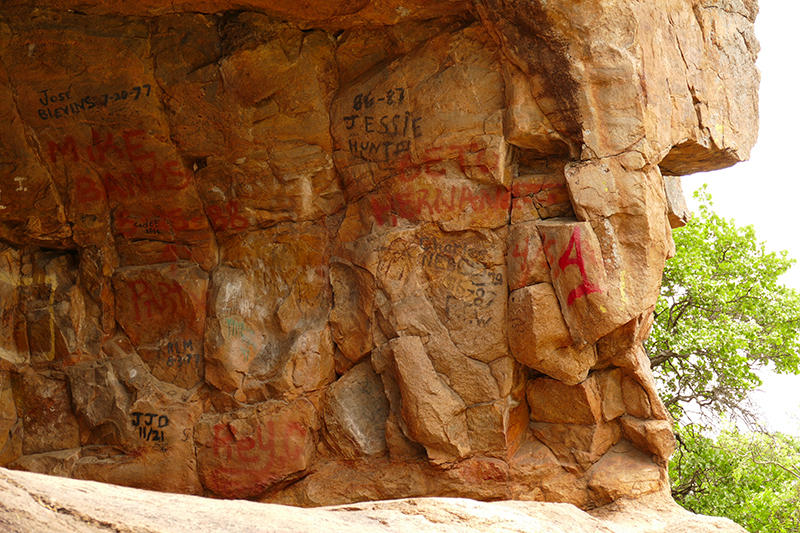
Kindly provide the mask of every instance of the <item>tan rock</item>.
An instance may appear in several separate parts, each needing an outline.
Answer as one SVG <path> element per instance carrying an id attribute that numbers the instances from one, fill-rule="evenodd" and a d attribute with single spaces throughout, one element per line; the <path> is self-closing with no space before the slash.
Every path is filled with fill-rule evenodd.
<path id="1" fill-rule="evenodd" d="M 94 533 L 100 530 L 95 524 L 108 524 L 117 529 L 143 527 L 168 533 L 224 533 L 263 528 L 265 521 L 273 528 L 314 530 L 322 527 L 344 533 L 368 533 L 385 531 L 388 526 L 397 531 L 427 531 L 445 533 L 491 527 L 499 523 L 508 531 L 519 532 L 561 533 L 566 525 L 575 533 L 664 533 L 670 532 L 741 533 L 745 530 L 728 519 L 695 515 L 676 505 L 666 493 L 659 492 L 645 495 L 637 500 L 620 499 L 614 504 L 591 510 L 591 516 L 572 505 L 534 502 L 483 502 L 454 498 L 419 498 L 372 502 L 320 509 L 306 509 L 244 501 L 227 501 L 104 486 L 85 481 L 49 477 L 31 473 L 0 470 L 0 490 L 5 506 L 0 519 L 10 524 L 10 533 L 20 533 L 47 529 L 80 533 Z M 418 489 L 425 486 L 420 476 L 410 476 Z M 41 501 L 51 502 L 53 506 L 69 512 L 54 512 Z M 378 472 L 392 472 L 385 467 L 373 469 Z M 385 476 L 387 482 L 400 478 Z M 328 485 L 338 492 L 337 483 Z"/>
<path id="2" fill-rule="evenodd" d="M 205 340 L 209 362 L 209 383 L 253 404 L 286 394 L 295 398 L 298 389 L 314 390 L 332 378 L 333 346 L 327 319 L 330 310 L 331 293 L 326 269 L 319 266 L 326 261 L 328 239 L 324 229 L 314 225 L 304 225 L 302 229 L 286 225 L 279 225 L 267 230 L 247 232 L 239 238 L 230 237 L 222 247 L 226 265 L 216 271 L 212 281 L 209 334 Z M 315 360 L 295 365 L 304 352 Z M 267 273 L 263 267 L 267 262 L 272 266 Z M 300 233 L 291 233 L 296 228 Z"/>
<path id="3" fill-rule="evenodd" d="M 110 361 L 96 361 L 79 364 L 68 369 L 68 374 L 72 399 L 76 411 L 92 431 L 77 461 L 72 468 L 71 476 L 136 487 L 152 487 L 158 490 L 199 494 L 202 490 L 197 472 L 193 429 L 202 412 L 202 405 L 185 390 L 156 379 L 150 374 L 147 366 L 134 355 L 126 355 Z"/>
<path id="4" fill-rule="evenodd" d="M 673 424 L 664 420 L 643 420 L 625 415 L 620 420 L 624 435 L 632 444 L 642 451 L 652 453 L 664 464 L 668 461 L 675 449 L 676 440 L 672 430 Z"/>
<path id="5" fill-rule="evenodd" d="M 509 287 L 511 291 L 530 285 L 541 283 L 551 283 L 550 272 L 545 256 L 541 238 L 535 224 L 529 223 L 515 224 L 510 227 L 508 239 L 508 277 Z"/>
<path id="6" fill-rule="evenodd" d="M 557 380 L 545 378 L 538 378 L 529 381 L 527 387 L 527 397 L 531 421 L 560 424 L 575 424 L 592 425 L 601 421 L 602 413 L 602 402 L 597 381 L 593 375 L 578 385 L 569 386 Z"/>
<path id="7" fill-rule="evenodd" d="M 570 385 L 578 384 L 585 379 L 589 370 L 596 363 L 596 353 L 593 345 L 581 347 L 574 346 L 555 293 L 551 285 L 545 282 L 513 291 L 509 299 L 509 345 L 516 360 L 523 364 Z"/>
<path id="8" fill-rule="evenodd" d="M 619 303 L 609 291 L 604 257 L 592 226 L 585 222 L 578 222 L 565 219 L 555 219 L 540 222 L 537 226 L 542 237 L 545 254 L 549 264 L 555 292 L 571 336 L 578 345 L 591 344 L 628 320 L 621 315 Z"/>
<path id="9" fill-rule="evenodd" d="M 603 364 L 610 364 L 621 367 L 626 367 L 633 371 L 634 368 L 638 368 L 639 360 L 632 361 L 629 356 L 642 345 L 649 333 L 653 322 L 653 315 L 654 307 L 648 308 L 645 312 L 603 337 L 597 342 L 598 358 Z"/>
<path id="10" fill-rule="evenodd" d="M 20 283 L 22 279 L 20 275 L 21 261 L 21 254 L 16 250 L 0 245 L 0 370 L 9 370 L 13 364 L 19 364 L 29 359 L 25 319 L 19 316 L 20 292 Z"/>
<path id="11" fill-rule="evenodd" d="M 625 375 L 621 381 L 621 390 L 626 412 L 632 416 L 644 419 L 651 418 L 652 413 L 649 400 L 645 391 L 636 381 L 629 376 Z"/>
<path id="12" fill-rule="evenodd" d="M 668 254 L 670 234 L 661 174 L 656 167 L 630 170 L 625 167 L 626 161 L 623 156 L 595 161 L 568 165 L 565 172 L 578 219 L 590 221 L 600 246 L 603 265 L 607 275 L 608 307 L 616 312 L 615 326 L 620 326 L 649 308 L 658 297 L 664 261 Z"/>
<path id="13" fill-rule="evenodd" d="M 486 363 L 508 354 L 508 345 L 505 328 L 506 324 L 507 274 L 502 254 L 503 240 L 496 233 L 487 231 L 458 233 L 454 235 L 435 231 L 422 231 L 417 237 L 421 251 L 422 273 L 426 282 L 425 291 L 444 327 L 441 333 L 447 336 L 461 353 L 470 358 Z"/>
<path id="14" fill-rule="evenodd" d="M 334 300 L 334 305 L 331 311 L 330 321 L 334 340 L 341 351 L 351 361 L 356 362 L 373 348 L 372 334 L 372 316 L 370 312 L 374 306 L 374 280 L 368 272 L 355 266 L 345 264 L 340 262 L 331 263 L 330 276 Z"/>
<path id="15" fill-rule="evenodd" d="M 671 420 L 671 418 L 658 394 L 654 377 L 650 368 L 650 360 L 640 344 L 618 355 L 615 359 L 615 363 L 622 368 L 628 375 L 633 377 L 635 382 L 643 388 L 646 395 L 646 399 L 649 405 L 653 418 L 660 420 Z M 634 401 L 639 404 L 641 409 L 645 410 L 644 401 L 641 397 L 632 395 L 630 401 Z M 631 393 L 638 393 L 637 387 L 632 387 Z"/>
<path id="16" fill-rule="evenodd" d="M 249 370 L 250 366 L 265 346 L 265 337 L 255 305 L 247 295 L 255 291 L 254 280 L 241 270 L 221 266 L 213 275 L 209 293 L 209 316 L 206 320 L 204 344 L 205 378 L 207 382 L 224 391 L 233 392 L 242 388 L 244 378 Z"/>
<path id="17" fill-rule="evenodd" d="M 538 106 L 561 135 L 585 144 L 584 157 L 604 158 L 636 147 L 655 163 L 669 152 L 662 164 L 672 175 L 726 167 L 748 157 L 757 127 L 756 107 L 748 96 L 754 94 L 760 78 L 752 60 L 759 51 L 752 24 L 756 10 L 705 10 L 702 18 L 693 17 L 693 5 L 679 0 L 666 3 L 647 2 L 634 5 L 616 0 L 604 0 L 588 6 L 577 4 L 563 6 L 550 3 L 520 13 L 517 3 L 503 0 L 482 0 L 476 8 L 485 24 L 492 29 L 513 62 L 529 75 Z M 718 79 L 734 80 L 712 95 Z M 643 27 L 652 28 L 651 38 L 639 41 Z M 722 27 L 719 36 L 710 29 L 715 25 Z M 642 43 L 638 48 L 630 48 L 630 42 Z M 654 30 L 668 27 L 675 29 L 671 32 Z"/>
<path id="18" fill-rule="evenodd" d="M 400 174 L 396 179 L 378 188 L 359 202 L 360 215 L 372 224 L 388 229 L 412 223 L 437 222 L 447 231 L 456 231 L 478 228 L 494 229 L 505 225 L 508 220 L 511 195 L 505 186 L 481 183 L 465 178 L 458 163 L 445 160 L 426 164 L 421 171 L 418 166 Z"/>
<path id="19" fill-rule="evenodd" d="M 670 176 L 664 175 L 664 181 L 670 227 L 674 229 L 685 226 L 691 217 L 691 212 L 688 208 L 682 190 L 680 178 L 676 176 Z"/>
<path id="20" fill-rule="evenodd" d="M 504 131 L 506 139 L 509 143 L 530 151 L 538 157 L 547 157 L 556 154 L 569 154 L 574 149 L 569 140 L 556 131 L 547 116 L 543 113 L 534 97 L 534 90 L 530 78 L 521 70 L 512 63 L 504 63 L 502 72 L 504 77 L 506 97 L 506 107 L 504 115 Z"/>
<path id="21" fill-rule="evenodd" d="M 509 466 L 505 461 L 491 457 L 472 457 L 458 463 L 444 472 L 442 483 L 442 491 L 462 494 L 467 498 L 479 500 L 485 500 L 497 497 L 504 497 L 507 492 L 506 486 L 509 479 Z"/>
<path id="22" fill-rule="evenodd" d="M 515 493 L 511 496 L 515 499 L 533 501 L 569 501 L 576 505 L 580 504 L 561 492 L 565 488 L 571 486 L 576 494 L 582 492 L 577 486 L 577 476 L 569 473 L 561 466 L 561 462 L 545 444 L 530 435 L 521 445 L 509 462 L 511 476 L 516 482 Z M 585 498 L 585 493 L 576 496 Z"/>
<path id="23" fill-rule="evenodd" d="M 72 477 L 75 465 L 81 456 L 83 448 L 73 448 L 71 449 L 61 450 L 36 454 L 24 455 L 9 465 L 13 469 L 22 471 L 33 472 L 62 477 Z"/>
<path id="24" fill-rule="evenodd" d="M 333 501 L 339 504 L 356 501 L 366 501 L 382 499 L 392 499 L 404 494 L 420 495 L 437 491 L 441 486 L 432 475 L 431 466 L 425 462 L 413 461 L 391 461 L 384 457 L 366 457 L 354 464 L 350 461 L 328 461 L 315 465 L 313 471 L 284 490 L 265 494 L 260 501 L 285 505 L 312 507 L 318 507 L 325 502 Z"/>
<path id="25" fill-rule="evenodd" d="M 383 384 L 384 392 L 389 402 L 389 411 L 387 417 L 385 429 L 385 436 L 386 446 L 393 461 L 407 461 L 421 458 L 426 456 L 425 447 L 409 438 L 410 432 L 402 417 L 402 396 L 394 372 L 390 366 L 392 356 L 389 344 L 384 344 L 373 350 L 371 360 L 373 367 L 380 376 Z"/>
<path id="26" fill-rule="evenodd" d="M 547 446 L 559 460 L 563 466 L 574 473 L 578 473 L 589 468 L 606 454 L 610 448 L 619 442 L 622 435 L 619 425 L 615 423 L 600 423 L 592 425 L 564 424 L 556 424 L 535 422 L 530 425 L 534 435 Z"/>
<path id="27" fill-rule="evenodd" d="M 349 86 L 337 94 L 331 108 L 332 132 L 335 143 L 334 162 L 342 173 L 346 194 L 350 197 L 358 197 L 373 190 L 376 186 L 397 172 L 397 180 L 410 181 L 419 176 L 442 176 L 448 172 L 488 184 L 507 184 L 509 179 L 506 173 L 506 146 L 502 138 L 502 110 L 504 97 L 497 46 L 478 24 L 456 31 L 444 32 L 409 54 Z M 472 197 L 472 188 L 466 184 L 451 189 L 454 195 L 459 192 L 459 202 Z M 458 65 L 448 63 L 448 57 L 459 57 Z M 475 208 L 474 202 L 482 202 L 481 197 L 465 202 Z M 428 194 L 427 202 L 440 203 Z M 443 168 L 439 162 L 448 162 Z"/>
<path id="28" fill-rule="evenodd" d="M 512 357 L 504 357 L 494 361 L 489 364 L 490 370 L 497 383 L 499 396 L 504 397 L 509 395 L 514 387 L 522 381 L 521 368 Z"/>
<path id="29" fill-rule="evenodd" d="M 667 485 L 668 481 L 664 471 L 650 461 L 649 457 L 637 450 L 632 448 L 629 443 L 623 441 L 618 444 L 604 457 L 599 461 L 587 472 L 588 482 L 588 488 L 596 505 L 604 505 L 616 500 L 623 494 L 628 494 L 638 498 L 664 489 Z"/>
<path id="30" fill-rule="evenodd" d="M 30 352 L 31 362 L 48 366 L 52 363 L 57 367 L 60 362 L 71 364 L 85 358 L 92 358 L 99 351 L 102 332 L 98 315 L 100 311 L 82 286 L 77 282 L 79 274 L 75 255 L 71 253 L 45 252 L 37 250 L 21 255 L 16 275 L 9 275 L 7 281 L 19 288 L 19 316 L 11 324 L 24 317 L 28 338 L 21 344 Z M 22 332 L 12 332 L 19 336 Z"/>
<path id="31" fill-rule="evenodd" d="M 192 387 L 202 380 L 204 367 L 203 345 L 208 279 L 204 271 L 195 266 L 173 264 L 159 267 L 126 267 L 117 271 L 113 279 L 116 301 L 116 318 L 155 377 L 185 388 Z"/>
<path id="32" fill-rule="evenodd" d="M 515 399 L 501 399 L 493 402 L 473 405 L 466 409 L 466 418 L 470 448 L 474 451 L 488 454 L 492 452 L 503 453 L 512 448 L 519 435 L 527 426 L 527 410 Z"/>
<path id="33" fill-rule="evenodd" d="M 490 500 L 513 498 L 568 502 L 587 508 L 665 486 L 671 420 L 659 397 L 642 344 L 650 327 L 665 258 L 676 252 L 670 231 L 689 219 L 675 175 L 727 166 L 747 157 L 757 134 L 755 3 L 599 0 L 587 2 L 313 0 L 305 2 L 206 0 L 82 0 L 80 10 L 69 0 L 3 2 L 0 30 L 0 252 L 0 464 L 163 490 L 313 505 L 424 495 L 460 495 Z"/>
<path id="34" fill-rule="evenodd" d="M 289 349 L 289 363 L 286 369 L 291 371 L 292 386 L 306 393 L 320 390 L 334 381 L 336 377 L 335 372 L 334 347 L 329 328 L 325 327 L 322 331 L 307 331 L 298 336 Z"/>
<path id="35" fill-rule="evenodd" d="M 435 462 L 442 462 L 460 459 L 470 452 L 470 446 L 467 437 L 467 424 L 464 401 L 437 375 L 427 355 L 419 337 L 400 337 L 389 342 L 392 358 L 392 364 L 402 398 L 402 418 L 410 433 L 409 437 L 426 447 L 429 460 Z"/>
<path id="36" fill-rule="evenodd" d="M 389 402 L 384 393 L 382 381 L 373 369 L 370 361 L 359 363 L 327 390 L 323 400 L 322 411 L 329 443 L 339 454 L 348 459 L 355 459 L 360 456 L 381 454 L 386 451 L 386 420 L 389 413 Z"/>
<path id="37" fill-rule="evenodd" d="M 512 183 L 512 205 L 511 218 L 512 224 L 556 217 L 570 217 L 574 216 L 564 173 L 564 161 L 545 159 L 534 159 L 532 152 L 519 150 L 517 154 L 517 171 Z"/>
<path id="38" fill-rule="evenodd" d="M 3 156 L 4 161 L 14 161 L 13 165 L 5 168 L 0 175 L 0 229 L 4 242 L 21 243 L 32 241 L 39 245 L 61 247 L 72 241 L 72 230 L 67 222 L 65 207 L 54 182 L 43 162 L 30 151 L 19 109 L 14 103 L 13 88 L 9 74 L 5 68 L 0 73 L 0 103 L 0 117 L 6 125 L 0 132 L 0 141 L 4 147 Z M 4 42 L 7 42 L 8 26 L 4 30 Z"/>
<path id="39" fill-rule="evenodd" d="M 625 413 L 626 407 L 624 402 L 622 385 L 623 375 L 621 369 L 611 369 L 598 372 L 594 374 L 602 401 L 601 406 L 602 415 L 604 420 L 608 421 L 619 417 Z"/>
<path id="40" fill-rule="evenodd" d="M 23 425 L 17 415 L 10 374 L 7 372 L 0 372 L 0 465 L 7 465 L 22 455 L 23 435 Z"/>

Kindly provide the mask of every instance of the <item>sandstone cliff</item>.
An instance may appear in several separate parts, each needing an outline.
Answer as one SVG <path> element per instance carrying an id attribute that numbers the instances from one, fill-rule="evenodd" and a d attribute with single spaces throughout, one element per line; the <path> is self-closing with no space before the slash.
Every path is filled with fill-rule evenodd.
<path id="1" fill-rule="evenodd" d="M 754 0 L 443 1 L 311 0 L 299 3 L 266 0 L 55 0 L 42 9 L 35 0 L 8 0 L 0 11 L 0 466 L 166 491 L 312 506 L 415 496 L 447 496 L 568 502 L 587 509 L 663 490 L 673 441 L 670 419 L 658 397 L 641 342 L 647 334 L 665 260 L 674 250 L 669 231 L 687 218 L 677 175 L 726 167 L 747 157 L 757 131 Z"/>

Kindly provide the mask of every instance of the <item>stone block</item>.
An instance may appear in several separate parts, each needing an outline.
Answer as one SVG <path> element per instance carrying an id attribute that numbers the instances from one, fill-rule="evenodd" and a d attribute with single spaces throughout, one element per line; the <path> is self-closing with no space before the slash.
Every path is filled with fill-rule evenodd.
<path id="1" fill-rule="evenodd" d="M 513 224 L 510 228 L 508 238 L 508 249 L 507 261 L 509 290 L 513 291 L 526 286 L 541 283 L 551 283 L 550 270 L 545 257 L 541 238 L 535 224 L 529 222 L 520 224 Z"/>
<path id="2" fill-rule="evenodd" d="M 18 458 L 22 454 L 23 436 L 23 426 L 17 415 L 17 413 L 12 386 L 11 377 L 9 373 L 0 371 L 0 465 L 5 466 Z"/>
<path id="3" fill-rule="evenodd" d="M 197 266 L 172 264 L 153 267 L 124 267 L 115 272 L 113 282 L 116 299 L 116 319 L 156 378 L 184 388 L 191 388 L 203 380 L 204 362 L 203 343 L 207 301 L 208 275 Z"/>
<path id="4" fill-rule="evenodd" d="M 61 373 L 41 374 L 31 372 L 14 375 L 14 396 L 18 406 L 18 416 L 22 422 L 24 436 L 22 450 L 25 455 L 77 447 L 81 444 L 80 425 L 74 413 L 66 377 Z"/>
<path id="5" fill-rule="evenodd" d="M 573 424 L 592 425 L 602 421 L 602 399 L 596 378 L 592 376 L 579 384 L 570 386 L 557 380 L 545 378 L 538 378 L 530 380 L 527 385 L 527 399 L 530 410 L 531 421 L 559 424 Z"/>
<path id="6" fill-rule="evenodd" d="M 542 237 L 544 250 L 550 269 L 552 281 L 566 323 L 573 340 L 579 345 L 592 344 L 627 321 L 620 313 L 620 302 L 610 293 L 604 261 L 605 257 L 591 224 L 563 219 L 553 219 L 540 222 L 537 226 Z"/>
<path id="7" fill-rule="evenodd" d="M 374 307 L 374 278 L 366 271 L 355 266 L 336 262 L 331 264 L 330 271 L 330 277 L 333 293 L 334 305 L 331 311 L 330 321 L 334 340 L 344 356 L 352 362 L 358 361 L 373 348 L 372 331 L 372 315 L 371 311 Z"/>
<path id="8" fill-rule="evenodd" d="M 620 420 L 625 438 L 641 451 L 652 454 L 657 457 L 660 464 L 665 465 L 675 449 L 676 441 L 672 428 L 673 424 L 664 420 L 645 420 L 625 415 Z"/>
<path id="9" fill-rule="evenodd" d="M 583 381 L 596 361 L 596 353 L 593 345 L 576 347 L 565 322 L 555 292 L 550 284 L 542 283 L 516 290 L 509 297 L 509 343 L 512 353 L 516 360 L 523 364 L 569 385 L 574 385 Z"/>
<path id="10" fill-rule="evenodd" d="M 530 425 L 534 436 L 545 444 L 559 460 L 562 466 L 572 473 L 579 473 L 586 470 L 603 457 L 610 448 L 619 442 L 622 434 L 618 424 L 599 423 L 592 425 L 566 424 L 556 424 L 535 422 Z"/>
<path id="11" fill-rule="evenodd" d="M 426 447 L 429 460 L 435 462 L 443 462 L 457 460 L 467 455 L 470 450 L 467 429 L 466 406 L 464 402 L 444 381 L 436 372 L 419 337 L 400 337 L 389 342 L 392 360 L 392 364 L 402 399 L 402 419 L 409 431 L 409 437 Z"/>
<path id="12" fill-rule="evenodd" d="M 664 471 L 651 461 L 649 456 L 632 447 L 627 441 L 621 441 L 586 473 L 588 480 L 588 490 L 594 505 L 603 505 L 616 500 L 625 495 L 636 498 L 661 490 L 668 485 L 668 480 Z"/>
<path id="13" fill-rule="evenodd" d="M 219 415 L 205 415 L 195 427 L 195 439 L 198 447 L 197 458 L 198 471 L 203 485 L 217 495 L 228 498 L 247 498 L 259 495 L 271 486 L 306 470 L 310 465 L 315 453 L 314 430 L 317 425 L 317 411 L 308 400 L 302 399 L 291 403 L 271 402 Z"/>
<path id="14" fill-rule="evenodd" d="M 361 456 L 383 454 L 386 450 L 386 424 L 389 411 L 389 403 L 380 377 L 375 373 L 370 362 L 366 361 L 353 367 L 327 390 L 323 398 L 322 410 L 328 442 L 339 454 L 348 459 L 355 459 Z"/>

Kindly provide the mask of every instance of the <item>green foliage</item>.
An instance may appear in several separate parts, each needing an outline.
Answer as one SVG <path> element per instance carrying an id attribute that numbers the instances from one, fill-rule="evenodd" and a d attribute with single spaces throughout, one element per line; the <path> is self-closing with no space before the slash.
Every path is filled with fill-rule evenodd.
<path id="1" fill-rule="evenodd" d="M 670 462 L 670 474 L 673 485 L 673 496 L 682 506 L 696 513 L 728 517 L 752 532 L 775 533 L 800 533 L 800 439 L 780 434 L 741 433 L 734 428 L 725 429 L 716 440 L 700 435 L 695 425 L 678 429 L 681 444 Z"/>
<path id="2" fill-rule="evenodd" d="M 654 315 L 654 326 L 646 346 L 661 393 L 675 418 L 685 420 L 686 406 L 691 403 L 700 408 L 705 420 L 734 419 L 755 420 L 746 403 L 747 394 L 761 384 L 757 371 L 765 366 L 781 373 L 800 373 L 800 295 L 779 283 L 779 277 L 795 263 L 783 253 L 768 253 L 751 226 L 741 228 L 711 211 L 711 199 L 704 187 L 694 195 L 700 202 L 699 211 L 686 227 L 673 231 L 677 255 L 666 263 L 660 297 Z M 673 496 L 680 504 L 696 513 L 727 516 L 752 532 L 800 533 L 800 439 L 780 434 L 741 432 L 732 424 L 715 439 L 703 435 L 701 424 L 688 424 L 678 428 L 679 446 L 670 463 Z"/>
<path id="3" fill-rule="evenodd" d="M 788 259 L 785 252 L 766 252 L 763 243 L 758 243 L 752 226 L 741 227 L 713 213 L 710 196 L 704 187 L 694 194 L 700 201 L 699 211 L 686 226 L 673 232 L 677 255 L 668 261 L 665 268 L 660 298 L 656 306 L 654 327 L 646 344 L 652 367 L 666 405 L 677 419 L 682 417 L 687 403 L 694 402 L 709 419 L 725 414 L 733 418 L 753 418 L 744 401 L 748 393 L 761 384 L 756 371 L 765 366 L 781 373 L 800 373 L 800 294 L 778 282 L 778 278 L 792 266 L 795 260 Z"/>

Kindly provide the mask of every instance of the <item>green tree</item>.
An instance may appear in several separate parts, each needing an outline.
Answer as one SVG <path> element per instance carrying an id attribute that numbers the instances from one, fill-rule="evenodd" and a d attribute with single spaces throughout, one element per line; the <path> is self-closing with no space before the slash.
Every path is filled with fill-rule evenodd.
<path id="1" fill-rule="evenodd" d="M 740 227 L 712 212 L 711 198 L 704 187 L 694 194 L 700 202 L 699 210 L 686 226 L 673 232 L 676 249 L 675 257 L 667 261 L 663 276 L 661 295 L 654 314 L 654 325 L 646 346 L 653 370 L 666 405 L 678 420 L 683 416 L 687 405 L 692 401 L 709 420 L 721 415 L 753 421 L 753 414 L 745 401 L 748 394 L 762 383 L 756 372 L 765 367 L 780 373 L 800 373 L 800 296 L 796 291 L 781 284 L 778 278 L 795 263 L 785 252 L 767 252 L 763 243 L 757 242 L 753 226 Z"/>
<path id="2" fill-rule="evenodd" d="M 670 463 L 673 495 L 677 502 L 693 512 L 725 516 L 754 532 L 777 533 L 800 533 L 800 439 L 764 431 L 747 400 L 748 393 L 762 384 L 757 371 L 766 368 L 782 373 L 800 373 L 800 294 L 780 283 L 778 278 L 794 264 L 785 252 L 771 253 L 757 240 L 752 226 L 741 227 L 713 213 L 711 198 L 704 187 L 694 194 L 701 204 L 694 218 L 683 228 L 673 231 L 677 255 L 666 263 L 652 331 L 645 345 L 663 398 L 675 419 L 679 445 Z M 709 423 L 718 427 L 722 419 L 745 422 L 749 430 L 742 432 L 731 423 L 715 439 L 706 435 Z M 686 413 L 690 404 L 702 416 L 692 422 Z"/>
<path id="3" fill-rule="evenodd" d="M 728 517 L 752 532 L 775 533 L 800 533 L 800 439 L 780 434 L 773 435 L 756 432 L 740 432 L 734 427 L 723 430 L 716 440 L 702 435 L 694 425 L 682 428 L 682 443 L 671 460 L 670 469 L 674 498 L 684 507 L 696 513 Z"/>

